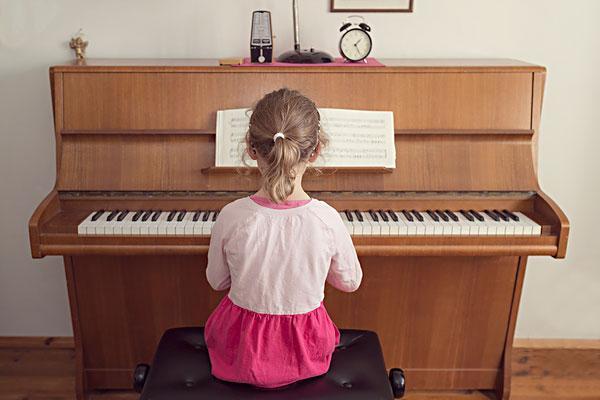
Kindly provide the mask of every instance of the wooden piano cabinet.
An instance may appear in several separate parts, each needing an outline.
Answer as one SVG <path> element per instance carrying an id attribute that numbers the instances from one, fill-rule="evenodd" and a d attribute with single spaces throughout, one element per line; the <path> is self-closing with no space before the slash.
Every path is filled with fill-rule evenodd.
<path id="1" fill-rule="evenodd" d="M 338 327 L 372 329 L 380 335 L 387 366 L 405 368 L 409 390 L 485 390 L 495 392 L 498 399 L 509 399 L 510 354 L 527 258 L 531 255 L 565 257 L 570 223 L 555 202 L 540 190 L 537 180 L 537 148 L 546 68 L 513 60 L 384 60 L 385 67 L 220 67 L 215 60 L 86 60 L 78 64 L 53 66 L 50 70 L 56 149 L 56 182 L 53 190 L 39 205 L 28 223 L 32 256 L 61 255 L 64 259 L 76 350 L 76 387 L 78 400 L 84 400 L 94 390 L 131 388 L 132 371 L 137 363 L 149 363 L 162 332 L 170 327 L 202 325 L 225 293 L 212 291 L 204 278 L 209 237 L 98 237 L 77 235 L 77 224 L 94 209 L 215 210 L 257 188 L 259 174 L 237 175 L 233 170 L 214 168 L 215 120 L 218 109 L 247 107 L 271 90 L 284 86 L 302 91 L 322 107 L 394 111 L 396 169 L 386 170 L 347 170 L 306 176 L 306 190 L 338 209 L 506 209 L 523 212 L 543 227 L 540 237 L 453 237 L 449 236 L 353 237 L 364 271 L 364 282 L 358 291 L 347 295 L 327 286 L 325 304 Z"/>
<path id="2" fill-rule="evenodd" d="M 406 370 L 409 389 L 494 389 L 503 373 L 508 327 L 512 317 L 513 300 L 519 293 L 515 285 L 520 259 L 514 256 L 498 257 L 361 257 L 365 278 L 359 290 L 351 294 L 340 292 L 328 286 L 326 292 L 326 307 L 338 327 L 376 330 L 381 337 L 387 367 L 399 366 Z M 74 256 L 67 259 L 69 291 L 76 304 L 75 314 L 77 337 L 81 339 L 80 358 L 87 389 L 130 388 L 132 370 L 138 362 L 150 362 L 163 330 L 176 326 L 202 325 L 225 293 L 212 291 L 205 279 L 206 256 Z"/>

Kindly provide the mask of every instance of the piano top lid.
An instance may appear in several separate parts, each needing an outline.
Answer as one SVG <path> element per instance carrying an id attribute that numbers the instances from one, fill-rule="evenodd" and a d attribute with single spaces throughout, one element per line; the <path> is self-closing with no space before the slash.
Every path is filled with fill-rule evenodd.
<path id="1" fill-rule="evenodd" d="M 119 58 L 111 59 L 92 58 L 83 60 L 73 60 L 50 67 L 51 72 L 142 72 L 146 71 L 157 72 L 184 72 L 188 71 L 209 72 L 250 72 L 283 71 L 296 72 L 300 71 L 329 72 L 351 71 L 356 72 L 463 72 L 546 72 L 545 67 L 513 59 L 441 59 L 433 58 L 411 59 L 407 58 L 399 59 L 376 59 L 385 66 L 375 66 L 371 67 L 347 65 L 343 66 L 286 66 L 282 67 L 261 65 L 254 67 L 220 66 L 217 59 L 166 59 L 161 58 L 149 59 L 133 59 Z"/>

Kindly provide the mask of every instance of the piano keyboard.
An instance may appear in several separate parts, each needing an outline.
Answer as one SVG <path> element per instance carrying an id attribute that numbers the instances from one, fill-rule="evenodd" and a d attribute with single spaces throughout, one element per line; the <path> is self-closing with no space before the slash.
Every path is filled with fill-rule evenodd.
<path id="1" fill-rule="evenodd" d="M 437 235 L 476 236 L 494 235 L 499 236 L 541 236 L 541 226 L 520 212 L 492 209 L 480 211 L 470 210 L 451 211 L 447 210 L 427 210 L 423 211 L 411 210 L 394 211 L 390 210 L 372 210 L 366 211 L 346 210 L 339 213 L 349 233 L 358 236 L 433 236 Z M 165 211 L 151 210 L 124 211 L 120 210 L 108 211 L 101 210 L 90 213 L 78 226 L 78 235 L 209 235 L 218 215 L 219 211 L 209 210 L 188 211 L 184 210 Z"/>

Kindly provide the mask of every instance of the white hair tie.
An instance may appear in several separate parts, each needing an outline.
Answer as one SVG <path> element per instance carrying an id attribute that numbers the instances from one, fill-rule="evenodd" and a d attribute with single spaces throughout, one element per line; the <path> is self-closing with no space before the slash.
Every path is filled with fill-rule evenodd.
<path id="1" fill-rule="evenodd" d="M 273 137 L 273 139 L 274 143 L 277 139 L 278 138 L 286 139 L 285 138 L 285 137 L 283 133 L 281 132 L 277 132 Z"/>

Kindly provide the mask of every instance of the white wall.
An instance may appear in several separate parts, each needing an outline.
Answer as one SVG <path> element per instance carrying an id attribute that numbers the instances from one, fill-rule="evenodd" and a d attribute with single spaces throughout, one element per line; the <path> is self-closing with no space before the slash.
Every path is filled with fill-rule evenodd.
<path id="1" fill-rule="evenodd" d="M 0 335 L 70 335 L 71 331 L 62 260 L 56 257 L 31 260 L 28 245 L 27 222 L 34 208 L 51 188 L 54 180 L 54 146 L 48 72 L 48 66 L 73 57 L 66 41 L 82 26 L 90 42 L 89 57 L 211 58 L 247 54 L 251 10 L 268 9 L 272 11 L 278 53 L 292 46 L 290 0 L 177 0 L 102 0 L 0 0 L 0 170 L 2 194 L 0 198 Z M 571 220 L 572 230 L 567 259 L 532 258 L 528 269 L 517 332 L 518 337 L 600 338 L 600 243 L 597 233 L 600 197 L 598 172 L 600 165 L 598 130 L 600 126 L 600 76 L 600 0 L 415 0 L 415 12 L 411 14 L 368 14 L 367 19 L 373 29 L 375 57 L 505 57 L 521 59 L 546 66 L 549 70 L 543 114 L 540 147 L 540 180 L 544 188 L 562 207 Z M 342 14 L 328 12 L 328 0 L 301 0 L 301 39 L 305 47 L 314 46 L 335 53 Z"/>

